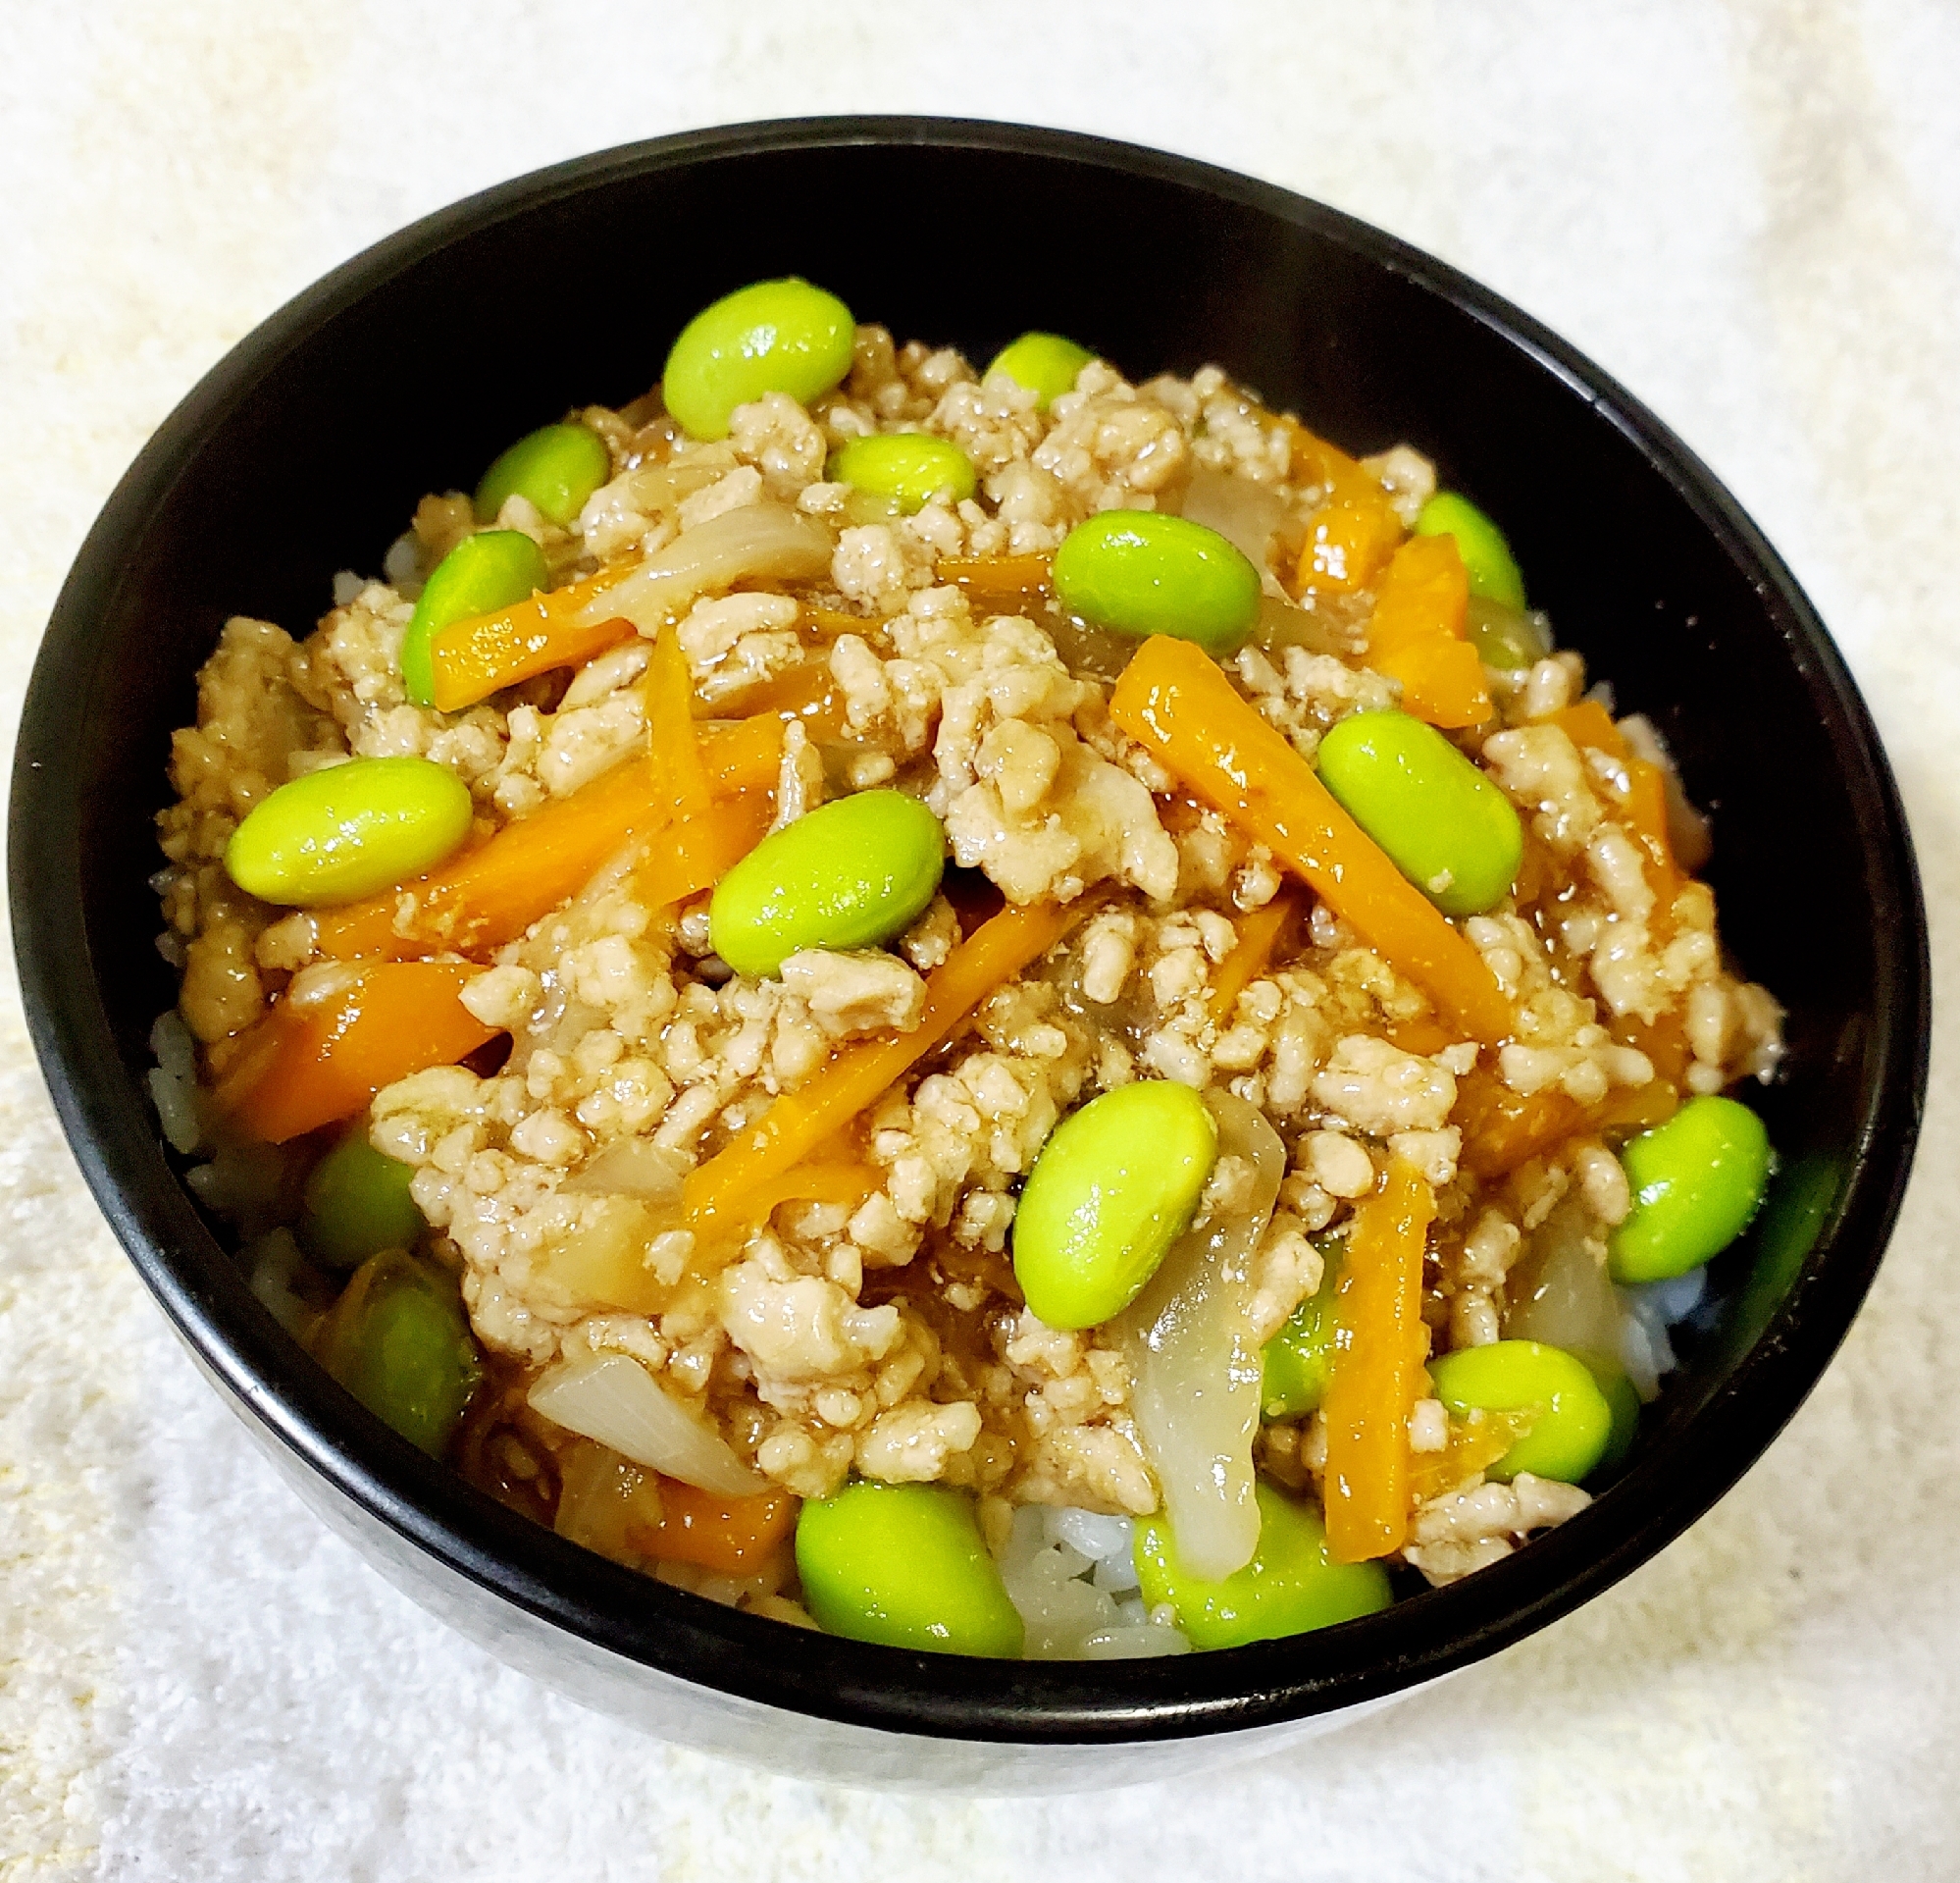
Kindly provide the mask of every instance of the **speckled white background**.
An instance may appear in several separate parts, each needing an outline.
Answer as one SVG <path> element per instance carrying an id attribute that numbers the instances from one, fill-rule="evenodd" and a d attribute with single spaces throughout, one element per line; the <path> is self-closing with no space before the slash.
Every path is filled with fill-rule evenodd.
<path id="1" fill-rule="evenodd" d="M 1058 123 L 1202 155 L 1315 194 L 1428 247 L 1524 304 L 1644 396 L 1717 468 L 1786 554 L 1836 631 L 1882 725 L 1913 814 L 1947 992 L 1960 960 L 1960 12 L 1943 0 L 1669 0 L 1578 8 L 1553 0 L 1182 0 L 1182 4 L 695 3 L 177 0 L 175 6 L 0 1 L 0 721 L 9 729 L 58 582 L 99 503 L 151 429 L 226 347 L 325 269 L 417 215 L 501 178 L 600 145 L 700 124 L 836 110 L 927 111 Z M 1035 1805 L 897 1801 L 774 1781 L 647 1743 L 508 1674 L 399 1599 L 301 1510 L 192 1374 L 87 1201 L 45 1104 L 10 983 L 0 990 L 0 1877 L 338 1878 L 984 1879 L 1656 1879 L 1949 1877 L 1960 1867 L 1960 1437 L 1947 1304 L 1960 1264 L 1960 1039 L 1947 1010 L 1919 1177 L 1873 1299 L 1814 1398 L 1746 1483 L 1663 1557 L 1584 1611 L 1480 1668 L 1360 1728 L 1220 1779 Z"/>

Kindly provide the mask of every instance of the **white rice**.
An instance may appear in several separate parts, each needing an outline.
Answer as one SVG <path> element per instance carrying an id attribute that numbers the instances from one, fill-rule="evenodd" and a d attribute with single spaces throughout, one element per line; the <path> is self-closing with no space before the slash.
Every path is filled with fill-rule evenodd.
<path id="1" fill-rule="evenodd" d="M 1025 1505 L 1017 1510 L 1002 1567 L 1006 1589 L 1026 1626 L 1025 1657 L 1036 1659 L 1120 1659 L 1189 1652 L 1191 1648 L 1167 1605 L 1152 1613 L 1142 1600 L 1133 1557 L 1134 1526 L 1128 1517 Z"/>

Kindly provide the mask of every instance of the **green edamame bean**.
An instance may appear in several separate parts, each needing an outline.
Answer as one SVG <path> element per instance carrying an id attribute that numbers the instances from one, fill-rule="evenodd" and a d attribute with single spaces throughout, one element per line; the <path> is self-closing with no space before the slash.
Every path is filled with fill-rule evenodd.
<path id="1" fill-rule="evenodd" d="M 1632 1195 L 1632 1211 L 1609 1238 L 1610 1266 L 1614 1280 L 1625 1284 L 1644 1283 L 1684 1274 L 1725 1249 L 1747 1227 L 1760 1204 L 1772 1168 L 1772 1153 L 1765 1127 L 1751 1109 L 1724 1096 L 1700 1096 L 1689 1099 L 1668 1122 L 1631 1139 L 1620 1151 Z"/>
<path id="2" fill-rule="evenodd" d="M 1446 915 L 1467 915 L 1488 912 L 1510 891 L 1522 859 L 1522 830 L 1517 812 L 1497 785 L 1433 728 L 1400 711 L 1359 713 L 1337 723 L 1320 742 L 1317 758 L 1320 780 L 1396 864 Z"/>
<path id="3" fill-rule="evenodd" d="M 508 497 L 520 494 L 550 521 L 568 528 L 593 493 L 610 477 L 610 457 L 604 442 L 589 427 L 574 422 L 544 426 L 519 440 L 496 458 L 485 474 L 475 496 L 475 512 L 480 522 L 493 522 Z"/>
<path id="4" fill-rule="evenodd" d="M 1379 1561 L 1338 1564 L 1328 1557 L 1323 1521 L 1315 1509 L 1282 1494 L 1262 1479 L 1254 1489 L 1262 1526 L 1253 1561 L 1220 1582 L 1204 1582 L 1183 1570 L 1167 1519 L 1161 1513 L 1135 1525 L 1134 1560 L 1146 1604 L 1167 1603 L 1175 1609 L 1179 1628 L 1198 1649 L 1221 1648 L 1291 1636 L 1368 1614 L 1390 1605 L 1392 1595 L 1387 1575 Z"/>
<path id="5" fill-rule="evenodd" d="M 313 1351 L 323 1366 L 370 1411 L 426 1452 L 440 1455 L 483 1376 L 482 1361 L 454 1280 L 426 1262 L 395 1248 L 377 1254 L 359 1268 L 313 1337 Z"/>
<path id="6" fill-rule="evenodd" d="M 404 687 L 411 702 L 427 707 L 434 705 L 434 679 L 429 646 L 435 635 L 450 623 L 512 605 L 548 585 L 549 573 L 542 551 L 530 537 L 519 531 L 491 530 L 462 539 L 433 571 L 417 602 L 404 638 L 400 658 Z"/>
<path id="7" fill-rule="evenodd" d="M 1082 368 L 1096 356 L 1087 349 L 1061 336 L 1032 331 L 1011 341 L 995 356 L 982 378 L 1002 373 L 1037 395 L 1037 409 L 1045 411 L 1056 397 L 1072 391 Z"/>
<path id="8" fill-rule="evenodd" d="M 1262 593 L 1260 573 L 1240 549 L 1217 532 L 1184 518 L 1158 512 L 1115 510 L 1093 516 L 1073 528 L 1055 554 L 1052 569 L 1056 594 L 1064 608 L 1091 624 L 1140 638 L 1161 633 L 1192 641 L 1217 658 L 1236 653 L 1259 616 Z"/>
<path id="9" fill-rule="evenodd" d="M 410 1192 L 414 1169 L 372 1148 L 364 1122 L 352 1129 L 313 1167 L 304 1190 L 305 1213 L 297 1228 L 298 1238 L 315 1261 L 330 1269 L 348 1270 L 387 1248 L 412 1249 L 422 1233 L 426 1223 Z"/>
<path id="10" fill-rule="evenodd" d="M 902 512 L 911 514 L 936 497 L 954 503 L 974 496 L 977 475 L 970 459 L 952 443 L 923 433 L 875 434 L 851 440 L 833 456 L 826 475 L 858 490 L 894 501 Z"/>
<path id="11" fill-rule="evenodd" d="M 1075 1330 L 1101 1325 L 1134 1300 L 1192 1219 L 1217 1157 L 1217 1126 L 1210 1111 L 1192 1089 L 1169 1080 L 1142 1080 L 1105 1092 L 1061 1122 L 1041 1151 L 1017 1205 L 1012 1233 L 1012 1265 L 1030 1310 L 1053 1329 Z"/>
<path id="12" fill-rule="evenodd" d="M 1636 1437 L 1641 1408 L 1638 1392 L 1617 1357 L 1588 1351 L 1574 1354 L 1587 1366 L 1609 1408 L 1611 1421 L 1608 1438 L 1595 1470 L 1618 1465 L 1629 1452 Z"/>
<path id="13" fill-rule="evenodd" d="M 1495 1482 L 1508 1482 L 1521 1472 L 1576 1485 L 1601 1463 L 1612 1436 L 1615 1414 L 1585 1362 L 1565 1350 L 1534 1341 L 1514 1339 L 1459 1349 L 1429 1363 L 1433 1393 L 1460 1419 L 1474 1410 L 1497 1411 L 1529 1410 L 1534 1416 L 1529 1430 L 1484 1475 Z"/>
<path id="14" fill-rule="evenodd" d="M 1490 599 L 1522 611 L 1525 605 L 1525 592 L 1520 568 L 1502 531 L 1484 512 L 1459 494 L 1443 491 L 1435 493 L 1420 509 L 1415 528 L 1416 535 L 1449 534 L 1456 539 L 1471 596 Z"/>
<path id="15" fill-rule="evenodd" d="M 1322 1402 L 1331 1368 L 1336 1320 L 1334 1303 L 1339 1278 L 1338 1243 L 1322 1243 L 1325 1264 L 1320 1288 L 1301 1302 L 1285 1324 L 1263 1348 L 1262 1410 L 1266 1419 L 1296 1418 L 1316 1411 Z"/>
<path id="16" fill-rule="evenodd" d="M 238 886 L 264 901 L 311 909 L 355 901 L 435 866 L 457 848 L 471 828 L 472 805 L 468 788 L 446 767 L 420 757 L 357 758 L 307 774 L 276 789 L 250 812 L 228 840 L 225 868 Z"/>
<path id="17" fill-rule="evenodd" d="M 716 953 L 738 972 L 754 977 L 774 975 L 787 956 L 805 949 L 856 949 L 880 946 L 898 936 L 924 911 L 938 888 L 944 865 L 944 833 L 936 817 L 921 802 L 896 790 L 877 790 L 838 799 L 771 834 L 724 875 L 710 902 L 710 934 Z"/>
<path id="18" fill-rule="evenodd" d="M 1487 598 L 1471 597 L 1466 613 L 1469 638 L 1484 665 L 1513 672 L 1527 668 L 1552 652 L 1553 641 L 1546 616 L 1527 612 Z"/>
<path id="19" fill-rule="evenodd" d="M 1024 1627 L 982 1538 L 972 1502 L 962 1492 L 940 1485 L 858 1482 L 848 1485 L 829 1499 L 805 1501 L 799 1514 L 795 1547 L 805 1606 L 823 1629 L 848 1639 L 920 1650 L 1007 1658 L 1020 1654 Z"/>
<path id="20" fill-rule="evenodd" d="M 851 366 L 855 328 L 851 312 L 842 300 L 799 278 L 756 283 L 724 296 L 693 318 L 674 342 L 663 371 L 662 388 L 667 409 L 694 439 L 716 440 L 726 437 L 733 409 L 775 391 L 807 404 L 842 381 Z"/>

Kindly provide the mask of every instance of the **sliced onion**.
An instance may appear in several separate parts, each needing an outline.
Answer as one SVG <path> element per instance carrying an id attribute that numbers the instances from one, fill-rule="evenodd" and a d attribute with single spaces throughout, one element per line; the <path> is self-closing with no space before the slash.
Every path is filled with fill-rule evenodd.
<path id="1" fill-rule="evenodd" d="M 1267 568 L 1271 540 L 1285 521 L 1286 504 L 1271 488 L 1201 465 L 1194 471 L 1182 506 L 1182 516 L 1221 534 L 1244 553 L 1263 574 Z"/>
<path id="2" fill-rule="evenodd" d="M 1179 1559 L 1193 1575 L 1220 1581 L 1252 1560 L 1261 1525 L 1254 1497 L 1253 1443 L 1260 1416 L 1261 1353 L 1252 1334 L 1253 1257 L 1271 1216 L 1287 1162 L 1283 1143 L 1258 1109 L 1227 1091 L 1205 1094 L 1219 1129 L 1219 1152 L 1251 1161 L 1256 1173 L 1253 1199 L 1243 1214 L 1187 1233 L 1175 1243 L 1137 1301 L 1112 1324 L 1112 1334 L 1130 1368 L 1132 1410 L 1140 1439 L 1161 1487 Z"/>
<path id="3" fill-rule="evenodd" d="M 1528 1339 L 1583 1354 L 1613 1355 L 1620 1349 L 1623 1310 L 1608 1273 L 1608 1253 L 1604 1234 L 1581 1197 L 1573 1194 L 1561 1202 L 1531 1235 L 1527 1248 L 1507 1279 L 1507 1304 L 1503 1330 L 1507 1337 Z"/>
<path id="4" fill-rule="evenodd" d="M 689 1166 L 684 1157 L 645 1138 L 625 1138 L 605 1148 L 560 1187 L 560 1193 L 632 1196 L 655 1202 L 678 1200 Z"/>
<path id="5" fill-rule="evenodd" d="M 749 1496 L 767 1490 L 765 1480 L 743 1465 L 724 1439 L 662 1388 L 640 1362 L 625 1354 L 608 1353 L 561 1363 L 547 1371 L 529 1391 L 529 1403 L 540 1415 L 572 1432 L 603 1443 L 638 1464 L 722 1496 Z"/>
<path id="6" fill-rule="evenodd" d="M 649 635 L 700 595 L 727 590 L 740 580 L 796 580 L 812 578 L 827 570 L 835 544 L 823 524 L 772 501 L 760 501 L 724 512 L 686 532 L 586 604 L 578 619 L 593 625 L 622 616 Z"/>

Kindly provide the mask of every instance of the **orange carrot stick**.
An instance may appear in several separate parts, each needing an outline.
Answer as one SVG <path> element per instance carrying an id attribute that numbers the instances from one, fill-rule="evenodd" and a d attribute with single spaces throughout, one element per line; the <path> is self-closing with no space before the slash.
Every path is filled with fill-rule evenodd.
<path id="1" fill-rule="evenodd" d="M 692 1563 L 728 1576 L 753 1571 L 786 1540 L 795 1522 L 799 1502 L 789 1491 L 773 1491 L 749 1497 L 730 1498 L 698 1489 L 682 1481 L 662 1476 L 659 1481 L 661 1520 L 657 1527 L 632 1526 L 627 1539 L 639 1549 L 661 1560 Z"/>
<path id="2" fill-rule="evenodd" d="M 571 896 L 631 840 L 648 837 L 666 822 L 669 812 L 663 780 L 650 758 L 630 759 L 572 794 L 507 825 L 489 840 L 426 876 L 343 909 L 320 912 L 314 916 L 316 946 L 323 955 L 344 960 L 367 956 L 406 959 L 438 951 L 483 952 L 513 938 Z M 772 788 L 780 761 L 783 721 L 764 714 L 703 737 L 700 751 L 711 791 L 723 795 Z"/>
<path id="3" fill-rule="evenodd" d="M 458 711 L 503 689 L 555 668 L 579 665 L 637 633 L 631 622 L 619 617 L 587 626 L 545 609 L 549 596 L 539 596 L 498 613 L 457 622 L 438 633 L 430 643 L 433 705 L 441 711 Z"/>
<path id="4" fill-rule="evenodd" d="M 434 706 L 444 711 L 456 711 L 519 681 L 559 666 L 578 664 L 635 633 L 632 622 L 617 618 L 580 625 L 579 616 L 594 599 L 622 579 L 633 565 L 621 565 L 491 612 L 455 621 L 438 632 L 430 643 Z"/>
<path id="5" fill-rule="evenodd" d="M 1654 763 L 1631 756 L 1625 738 L 1601 702 L 1588 698 L 1550 716 L 1581 749 L 1592 748 L 1605 753 L 1623 762 L 1626 780 L 1624 789 L 1607 782 L 1606 795 L 1622 818 L 1630 826 L 1646 854 L 1645 873 L 1657 899 L 1658 915 L 1665 917 L 1685 879 L 1676 862 L 1668 822 L 1666 774 Z"/>
<path id="6" fill-rule="evenodd" d="M 1407 648 L 1399 654 L 1368 662 L 1403 684 L 1402 708 L 1427 723 L 1444 729 L 1481 725 L 1492 716 L 1492 706 L 1482 663 L 1474 648 L 1466 642 L 1434 640 Z"/>
<path id="7" fill-rule="evenodd" d="M 952 1035 L 986 996 L 1048 951 L 1086 911 L 1080 902 L 1067 907 L 1047 904 L 1006 908 L 965 940 L 929 977 L 923 1019 L 911 1031 L 886 1039 L 867 1041 L 842 1049 L 800 1088 L 778 1097 L 761 1119 L 687 1177 L 682 1199 L 689 1226 L 704 1240 L 716 1240 L 747 1221 L 750 1193 L 793 1167 L 882 1096 L 920 1059 Z"/>
<path id="8" fill-rule="evenodd" d="M 1326 1451 L 1323 1491 L 1329 1554 L 1339 1562 L 1356 1562 L 1387 1555 L 1405 1543 L 1410 1507 L 1409 1421 L 1427 1350 L 1427 1333 L 1420 1316 L 1422 1269 L 1427 1229 L 1436 1210 L 1428 1181 L 1406 1160 L 1392 1157 L 1379 1189 L 1357 1207 L 1336 1296 L 1336 1334 L 1324 1407 Z"/>
<path id="9" fill-rule="evenodd" d="M 1586 699 L 1551 714 L 1549 723 L 1558 725 L 1582 749 L 1590 747 L 1622 758 L 1626 757 L 1625 743 L 1611 715 L 1599 701 Z"/>
<path id="10" fill-rule="evenodd" d="M 1478 725 L 1491 716 L 1491 702 L 1479 657 L 1467 639 L 1468 578 L 1454 537 L 1440 535 L 1411 538 L 1397 549 L 1382 577 L 1368 630 L 1367 664 L 1403 683 L 1402 709 L 1433 725 L 1449 728 Z"/>
<path id="11" fill-rule="evenodd" d="M 1411 538 L 1397 549 L 1381 578 L 1367 631 L 1369 662 L 1378 666 L 1375 655 L 1395 655 L 1411 647 L 1436 640 L 1467 642 L 1468 578 L 1455 539 L 1445 534 Z"/>
<path id="12" fill-rule="evenodd" d="M 1381 484 L 1349 455 L 1288 419 L 1294 473 L 1326 487 L 1326 497 L 1309 524 L 1298 566 L 1296 588 L 1302 594 L 1325 595 L 1346 594 L 1371 587 L 1406 533 Z"/>
<path id="13" fill-rule="evenodd" d="M 811 739 L 835 739 L 846 724 L 845 701 L 834 681 L 827 661 L 814 659 L 748 686 L 709 707 L 696 703 L 697 717 L 725 718 L 771 714 L 788 721 L 800 720 Z"/>
<path id="14" fill-rule="evenodd" d="M 1328 793 L 1305 759 L 1242 698 L 1219 667 L 1193 644 L 1166 635 L 1147 639 L 1121 677 L 1110 700 L 1110 717 L 1187 786 L 1234 820 L 1291 866 L 1386 960 L 1422 989 L 1471 1037 L 1494 1044 L 1512 1029 L 1511 1007 L 1478 954 L 1406 878 Z"/>
<path id="15" fill-rule="evenodd" d="M 935 568 L 939 581 L 959 587 L 969 600 L 991 606 L 1016 606 L 1048 591 L 1052 583 L 1051 558 L 1042 552 L 1001 556 L 954 556 L 939 558 Z"/>
<path id="16" fill-rule="evenodd" d="M 1493 1072 L 1480 1068 L 1461 1081 L 1456 1117 L 1464 1131 L 1463 1167 L 1484 1181 L 1495 1181 L 1585 1126 L 1585 1112 L 1558 1086 L 1545 1087 L 1527 1097 L 1510 1090 Z"/>
<path id="17" fill-rule="evenodd" d="M 680 646 L 676 626 L 670 623 L 660 629 L 653 646 L 645 682 L 649 754 L 663 778 L 672 815 L 683 816 L 707 811 L 712 795 L 694 723 L 695 693 L 688 658 Z"/>
<path id="18" fill-rule="evenodd" d="M 655 907 L 671 905 L 709 889 L 767 834 L 774 815 L 773 794 L 760 789 L 737 793 L 710 807 L 690 813 L 664 826 L 634 876 L 643 900 Z"/>
<path id="19" fill-rule="evenodd" d="M 1285 933 L 1302 911 L 1303 898 L 1295 887 L 1286 884 L 1266 904 L 1244 917 L 1240 924 L 1238 938 L 1217 968 L 1209 998 L 1209 1016 L 1219 1026 L 1228 1025 L 1240 994 L 1264 971 L 1278 950 Z"/>
<path id="20" fill-rule="evenodd" d="M 310 994 L 281 1000 L 239 1042 L 217 1085 L 216 1102 L 258 1139 L 278 1144 L 361 1111 L 383 1087 L 421 1070 L 456 1063 L 493 1037 L 496 1029 L 485 1025 L 462 1005 L 459 992 L 481 970 L 468 963 L 371 963 L 330 970 Z"/>

